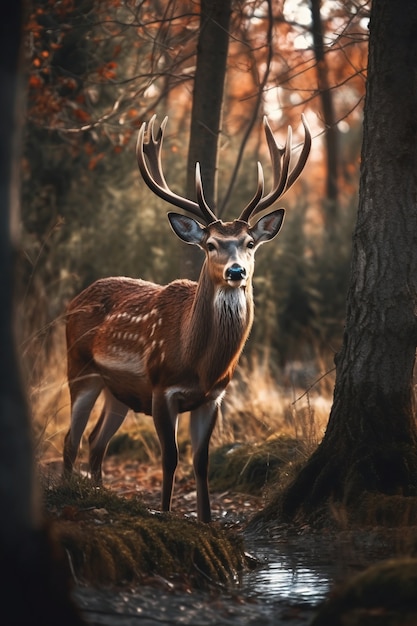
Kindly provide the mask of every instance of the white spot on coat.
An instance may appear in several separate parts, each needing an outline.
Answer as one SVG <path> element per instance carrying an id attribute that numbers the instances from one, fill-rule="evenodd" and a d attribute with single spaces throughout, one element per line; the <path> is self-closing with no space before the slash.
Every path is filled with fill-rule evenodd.
<path id="1" fill-rule="evenodd" d="M 109 370 L 116 370 L 120 372 L 124 372 L 139 376 L 144 376 L 146 373 L 146 360 L 141 355 L 120 349 L 114 351 L 114 354 L 100 354 L 96 355 L 95 360 L 97 364 Z"/>

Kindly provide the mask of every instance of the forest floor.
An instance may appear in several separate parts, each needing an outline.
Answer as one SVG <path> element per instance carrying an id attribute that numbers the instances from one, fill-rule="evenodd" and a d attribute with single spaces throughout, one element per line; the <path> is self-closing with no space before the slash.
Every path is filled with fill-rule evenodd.
<path id="1" fill-rule="evenodd" d="M 351 594 L 349 601 L 353 609 L 366 612 L 343 623 L 365 626 L 417 626 L 417 566 L 415 575 L 402 560 L 417 556 L 417 528 L 410 519 L 404 528 L 378 528 L 377 522 L 366 529 L 349 529 L 339 517 L 343 530 L 284 527 L 280 524 L 256 527 L 251 523 L 255 515 L 265 507 L 284 474 L 288 478 L 308 457 L 321 439 L 327 422 L 331 400 L 331 379 L 320 379 L 324 389 L 309 392 L 281 390 L 260 368 L 241 374 L 234 393 L 229 393 L 225 420 L 217 426 L 211 441 L 210 466 L 212 473 L 210 480 L 214 538 L 221 541 L 225 530 L 235 534 L 256 562 L 256 568 L 243 572 L 241 579 L 230 584 L 209 579 L 205 588 L 197 588 L 187 576 L 173 576 L 181 550 L 171 564 L 171 570 L 148 571 L 137 582 L 96 584 L 73 573 L 76 601 L 88 624 L 95 626 L 147 626 L 179 624 L 194 626 L 311 626 L 327 597 L 337 597 L 338 586 L 374 564 L 395 557 L 403 571 L 407 571 L 407 580 L 402 579 L 396 570 L 375 583 L 373 579 Z M 120 430 L 112 440 L 104 465 L 104 487 L 121 500 L 143 504 L 148 544 L 155 542 L 154 526 L 164 526 L 162 533 L 174 535 L 186 526 L 191 529 L 193 542 L 204 525 L 195 523 L 196 495 L 192 471 L 187 419 L 180 420 L 179 435 L 180 459 L 170 516 L 159 515 L 162 474 L 159 447 L 151 419 L 129 414 Z M 69 425 L 69 398 L 65 382 L 54 383 L 57 373 L 51 368 L 51 379 L 32 394 L 37 460 L 46 490 L 53 491 L 61 481 L 63 437 Z M 84 565 L 97 557 L 96 551 L 99 531 L 117 527 L 125 512 L 109 515 L 104 504 L 88 506 L 75 500 L 68 507 L 65 494 L 60 504 L 49 506 L 49 515 L 66 527 L 72 526 L 75 539 L 81 544 L 79 555 Z M 407 607 L 410 601 L 404 593 L 411 595 L 416 615 L 415 621 L 400 619 L 384 606 L 391 598 L 401 598 Z M 75 469 L 83 475 L 85 469 L 86 437 Z M 108 543 L 116 547 L 115 561 L 127 555 L 116 551 L 120 537 L 107 537 Z M 87 532 L 95 544 L 84 551 Z M 136 550 L 136 557 L 148 547 L 142 543 Z M 337 626 L 343 622 L 332 619 L 328 625 Z M 121 527 L 126 536 L 130 531 L 129 525 Z M 184 537 L 178 545 L 186 546 L 188 539 Z M 219 546 L 225 551 L 228 543 Z"/>
<path id="2" fill-rule="evenodd" d="M 307 528 L 296 533 L 287 528 L 269 528 L 261 538 L 256 530 L 247 531 L 249 520 L 265 506 L 265 496 L 261 493 L 253 495 L 232 490 L 212 493 L 213 522 L 220 527 L 232 529 L 241 535 L 251 555 L 258 560 L 258 567 L 244 575 L 237 585 L 209 584 L 206 589 L 196 589 L 183 578 L 174 580 L 168 575 L 150 575 L 142 579 L 141 584 L 95 586 L 77 581 L 75 598 L 88 624 L 96 626 L 153 626 L 157 624 L 183 624 L 195 626 L 265 626 L 274 625 L 310 626 L 325 598 L 333 593 L 333 588 L 374 563 L 392 557 L 403 557 L 410 553 L 409 545 L 401 543 L 401 530 L 373 529 L 338 532 L 327 530 L 315 532 Z M 121 498 L 141 500 L 150 511 L 158 511 L 162 476 L 159 465 L 141 462 L 119 455 L 111 455 L 105 462 L 104 486 Z M 177 481 L 173 499 L 173 517 L 195 519 L 195 491 L 193 478 L 189 472 L 183 472 Z M 41 463 L 42 474 L 52 477 L 61 473 L 61 459 L 50 458 Z M 379 607 L 380 624 L 409 624 L 394 620 L 382 621 L 383 608 Z M 371 607 L 371 624 L 376 607 Z M 369 624 L 366 620 L 357 623 Z"/>
<path id="3" fill-rule="evenodd" d="M 140 585 L 130 584 L 126 586 L 96 586 L 77 581 L 74 597 L 88 625 L 124 626 L 166 624 L 184 624 L 192 626 L 245 626 L 290 624 L 294 626 L 309 626 L 315 613 L 318 601 L 314 594 L 314 581 L 312 581 L 312 601 L 283 598 L 270 587 L 267 595 L 257 594 L 256 585 L 252 586 L 249 572 L 240 583 L 225 585 L 214 582 L 203 589 L 192 588 L 187 581 L 181 578 L 174 580 L 168 576 L 150 575 L 144 578 Z M 153 464 L 142 463 L 119 455 L 111 455 L 104 462 L 104 486 L 121 498 L 140 499 L 149 511 L 158 511 L 160 507 L 160 494 L 162 475 L 160 468 Z M 253 515 L 264 507 L 265 501 L 263 494 L 253 495 L 231 490 L 214 492 L 211 497 L 213 521 L 221 527 L 231 529 L 244 537 L 246 525 Z M 176 482 L 172 505 L 173 515 L 195 520 L 196 492 L 192 476 L 185 472 Z M 52 482 L 60 475 L 62 467 L 61 458 L 49 458 L 40 463 L 41 474 Z M 257 559 L 256 542 L 252 536 L 248 541 L 248 549 L 253 559 Z M 266 558 L 263 551 L 257 566 L 262 568 Z"/>

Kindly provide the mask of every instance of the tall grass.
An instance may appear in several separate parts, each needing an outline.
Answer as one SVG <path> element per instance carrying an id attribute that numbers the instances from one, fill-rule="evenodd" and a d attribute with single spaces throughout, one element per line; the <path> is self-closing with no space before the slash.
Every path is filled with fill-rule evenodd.
<path id="1" fill-rule="evenodd" d="M 243 358 L 234 378 L 228 388 L 222 408 L 222 414 L 213 434 L 211 445 L 215 447 L 238 442 L 261 442 L 275 434 L 287 434 L 299 439 L 307 451 L 313 450 L 323 435 L 330 409 L 334 375 L 329 359 L 317 356 L 314 362 L 295 362 L 282 369 L 272 366 L 268 359 L 254 353 Z M 33 418 L 33 427 L 36 456 L 39 462 L 53 462 L 61 459 L 64 437 L 70 423 L 70 402 L 66 371 L 66 350 L 63 319 L 48 329 L 49 338 L 45 338 L 42 333 L 32 337 L 26 344 L 27 362 L 31 362 L 31 369 L 26 372 L 29 402 Z M 138 442 L 143 449 L 148 462 L 159 464 L 159 448 L 151 417 L 130 411 L 118 434 L 127 434 Z M 187 414 L 180 416 L 179 435 L 179 445 L 184 454 L 190 450 Z M 80 459 L 85 459 L 87 448 L 87 438 L 99 414 L 102 404 L 99 397 L 83 438 L 80 453 Z M 52 347 L 43 349 L 46 343 Z"/>
<path id="2" fill-rule="evenodd" d="M 250 357 L 243 359 L 228 389 L 224 403 L 223 416 L 212 442 L 220 444 L 227 442 L 244 441 L 260 442 L 276 434 L 287 434 L 301 440 L 310 449 L 315 448 L 323 436 L 331 405 L 331 395 L 334 379 L 334 373 L 323 358 L 313 361 L 288 363 L 284 369 L 270 367 L 271 363 L 260 358 L 255 352 Z"/>

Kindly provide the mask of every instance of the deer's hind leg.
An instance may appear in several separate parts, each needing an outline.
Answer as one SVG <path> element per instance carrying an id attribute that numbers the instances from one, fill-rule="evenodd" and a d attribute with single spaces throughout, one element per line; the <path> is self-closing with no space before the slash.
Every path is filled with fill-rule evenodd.
<path id="1" fill-rule="evenodd" d="M 99 395 L 103 388 L 103 382 L 100 376 L 95 374 L 91 374 L 80 378 L 74 379 L 70 379 L 69 383 L 71 400 L 71 424 L 65 438 L 63 455 L 64 465 L 64 477 L 68 478 L 71 476 L 82 436 L 95 403 Z"/>
<path id="2" fill-rule="evenodd" d="M 106 387 L 104 390 L 105 398 L 103 409 L 97 422 L 89 437 L 89 462 L 92 480 L 98 485 L 102 483 L 102 464 L 110 439 L 118 430 L 125 418 L 129 408 L 123 403 L 116 399 Z"/>

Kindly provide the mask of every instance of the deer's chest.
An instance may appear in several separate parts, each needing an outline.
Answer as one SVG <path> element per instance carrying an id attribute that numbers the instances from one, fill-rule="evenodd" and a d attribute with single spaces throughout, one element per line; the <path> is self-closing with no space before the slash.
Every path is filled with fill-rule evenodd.
<path id="1" fill-rule="evenodd" d="M 167 399 L 177 404 L 179 412 L 188 411 L 215 400 L 222 394 L 228 383 L 236 361 L 244 342 L 248 321 L 247 301 L 241 289 L 222 291 L 216 293 L 210 314 L 211 319 L 202 325 L 201 315 L 186 324 L 176 324 L 172 308 L 167 309 L 159 306 L 149 307 L 147 314 L 133 309 L 109 313 L 96 336 L 93 354 L 96 366 L 107 386 L 114 395 L 134 410 L 151 414 L 153 393 L 157 389 L 163 389 Z"/>

